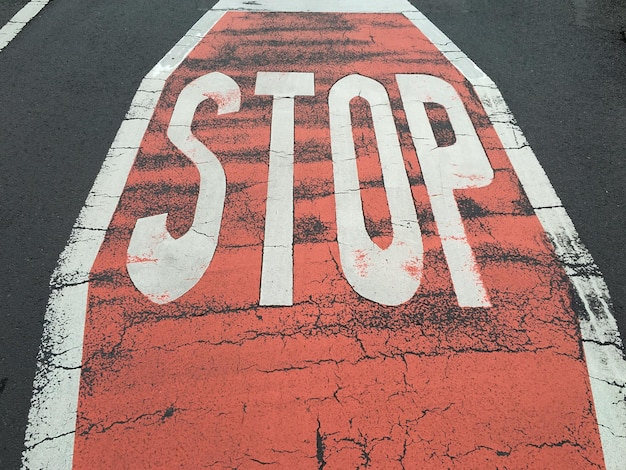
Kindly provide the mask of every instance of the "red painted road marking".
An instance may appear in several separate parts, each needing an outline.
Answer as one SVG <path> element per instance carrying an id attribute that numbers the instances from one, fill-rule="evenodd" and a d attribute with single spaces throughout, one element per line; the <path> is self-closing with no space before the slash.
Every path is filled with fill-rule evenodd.
<path id="1" fill-rule="evenodd" d="M 457 468 L 492 466 L 570 468 L 602 466 L 602 454 L 568 281 L 473 88 L 447 59 L 402 15 L 232 13 L 225 16 L 169 78 L 91 272 L 74 461 L 75 467 L 134 468 L 237 466 L 274 463 L 290 468 L 314 467 Z M 268 243 L 268 226 L 292 223 L 293 248 L 285 256 L 293 276 L 263 269 L 267 262 L 285 266 L 284 243 Z M 162 247 L 165 239 L 174 246 L 203 246 L 202 253 L 176 264 L 182 249 L 171 249 L 164 269 L 175 266 L 166 276 L 153 276 L 164 258 L 142 248 Z M 296 72 L 305 86 L 285 93 L 260 85 L 270 74 Z M 139 237 L 136 251 L 131 241 L 145 220 L 169 212 L 161 238 Z M 423 236 L 401 242 L 412 254 L 389 256 L 404 224 Z M 272 223 L 268 196 L 293 186 L 293 206 L 282 199 Z M 223 168 L 226 184 L 222 193 L 214 170 L 208 187 L 201 164 Z M 203 216 L 202 205 L 224 200 L 220 221 Z M 467 171 L 454 160 L 461 145 L 473 164 Z M 262 300 L 266 275 L 287 289 L 268 290 L 269 300 Z M 186 95 L 199 109 L 184 107 L 179 120 L 175 110 Z M 421 81 L 441 93 L 420 99 Z M 348 139 L 356 150 L 356 164 L 343 146 Z M 278 168 L 281 182 L 272 190 L 272 168 Z M 196 91 L 209 91 L 207 101 Z M 194 232 L 195 242 L 183 241 Z"/>
<path id="2" fill-rule="evenodd" d="M 369 76 L 379 93 L 389 93 L 396 121 L 407 127 L 396 74 L 429 74 L 450 84 L 462 98 L 473 125 L 488 150 L 501 147 L 480 106 L 454 67 L 402 16 L 319 14 L 306 15 L 229 13 L 169 79 L 91 274 L 94 281 L 89 298 L 75 462 L 76 467 L 126 468 L 141 460 L 146 468 L 180 466 L 199 468 L 222 462 L 225 467 L 273 461 L 287 468 L 315 467 L 320 446 L 323 460 L 337 469 L 370 464 L 405 467 L 478 466 L 493 459 L 550 464 L 557 459 L 566 469 L 601 461 L 588 384 L 564 277 L 502 151 L 489 151 L 493 180 L 484 190 L 470 189 L 457 192 L 470 242 L 493 305 L 490 309 L 459 309 L 430 202 L 413 148 L 410 128 L 402 132 L 404 158 L 424 234 L 424 283 L 401 299 L 401 307 L 390 308 L 357 295 L 348 280 L 351 252 L 344 256 L 336 241 L 340 221 L 346 223 L 346 246 L 354 235 L 349 213 L 334 207 L 348 188 L 337 191 L 330 137 L 333 98 L 331 90 L 347 93 L 346 106 L 365 84 L 340 82 L 356 73 Z M 216 233 L 189 232 L 203 186 L 213 191 L 215 182 L 200 183 L 199 170 L 174 144 L 173 133 L 182 126 L 172 115 L 188 84 L 215 71 L 231 78 L 218 102 L 227 102 L 229 90 L 241 87 L 241 109 L 222 114 L 212 103 L 202 103 L 193 120 L 194 137 L 216 155 L 228 181 L 216 253 L 196 285 L 177 300 L 158 306 L 136 289 L 126 271 L 129 237 L 138 219 L 169 212 L 169 232 L 175 236 L 216 237 Z M 295 109 L 294 210 L 276 216 L 294 220 L 293 308 L 260 307 L 264 232 L 268 234 L 269 187 L 271 124 L 290 127 L 290 120 L 273 121 L 274 100 L 259 88 L 258 71 L 287 72 L 306 72 L 316 95 L 297 97 L 289 104 Z M 385 203 L 375 139 L 356 143 L 362 153 L 361 193 L 370 193 L 374 208 Z M 175 269 L 159 279 L 175 286 L 189 275 Z M 378 270 L 384 280 L 386 264 L 369 267 L 369 256 L 364 255 L 362 270 Z M 372 120 L 364 113 L 351 119 L 360 127 L 370 127 Z M 127 262 L 156 269 L 159 258 Z M 389 224 L 391 220 L 370 215 L 369 224 Z M 364 285 L 363 294 L 376 297 L 375 286 Z M 289 173 L 279 184 L 290 189 Z M 367 277 L 355 272 L 353 283 Z"/>

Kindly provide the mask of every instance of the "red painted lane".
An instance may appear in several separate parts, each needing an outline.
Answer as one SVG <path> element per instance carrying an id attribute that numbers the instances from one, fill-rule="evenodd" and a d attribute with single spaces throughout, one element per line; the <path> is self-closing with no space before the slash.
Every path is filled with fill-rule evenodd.
<path id="1" fill-rule="evenodd" d="M 570 302 L 569 284 L 482 107 L 467 81 L 413 25 L 401 15 L 228 13 L 168 80 L 94 267 L 89 295 L 74 463 L 74 468 L 255 468 L 267 462 L 287 468 L 601 468 L 602 456 L 576 320 Z M 389 93 L 424 242 L 424 271 L 418 294 L 397 308 L 380 305 L 358 296 L 343 276 L 336 239 L 334 187 L 328 116 L 328 90 L 342 77 L 356 73 L 379 80 Z M 218 156 L 227 178 L 226 200 L 217 251 L 206 274 L 191 291 L 165 306 L 154 304 L 135 288 L 126 270 L 128 244 L 137 219 L 169 211 L 168 228 L 176 238 L 189 230 L 194 214 L 199 181 L 197 168 L 169 141 L 166 132 L 178 94 L 193 80 L 214 70 L 230 76 L 242 88 L 241 112 L 216 117 L 216 106 L 208 100 L 197 109 L 194 134 Z M 452 84 L 461 96 L 495 172 L 494 181 L 485 188 L 456 191 L 467 234 L 493 308 L 459 308 L 396 84 L 396 73 L 432 74 Z M 267 186 L 272 97 L 254 95 L 258 71 L 315 73 L 315 96 L 295 98 L 294 306 L 260 307 L 259 298 Z M 388 246 L 392 233 L 369 110 L 358 98 L 351 109 L 367 230 L 380 247 Z M 454 142 L 444 111 L 434 107 L 428 112 L 440 147 Z"/>

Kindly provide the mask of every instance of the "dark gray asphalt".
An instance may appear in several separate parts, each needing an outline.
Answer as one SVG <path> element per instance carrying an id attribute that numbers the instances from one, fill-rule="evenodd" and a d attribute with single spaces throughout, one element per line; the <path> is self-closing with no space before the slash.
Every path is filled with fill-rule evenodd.
<path id="1" fill-rule="evenodd" d="M 0 238 L 0 265 L 3 270 L 0 291 L 0 469 L 18 469 L 44 312 L 49 293 L 48 281 L 73 224 L 142 77 L 214 2 L 198 0 L 181 1 L 169 0 L 54 0 L 0 55 Z M 609 284 L 623 337 L 626 330 L 626 284 L 624 251 L 626 154 L 626 6 L 624 2 L 572 0 L 562 2 L 478 0 L 429 0 L 413 2 L 496 82 Z M 8 20 L 13 0 L 0 3 L 0 18 Z"/>

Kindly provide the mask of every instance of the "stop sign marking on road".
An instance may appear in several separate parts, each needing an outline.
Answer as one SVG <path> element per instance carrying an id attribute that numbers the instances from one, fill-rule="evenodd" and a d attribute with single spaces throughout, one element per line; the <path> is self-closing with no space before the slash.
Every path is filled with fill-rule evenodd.
<path id="1" fill-rule="evenodd" d="M 623 369 L 621 346 L 604 287 L 558 199 L 493 83 L 419 13 L 403 2 L 369 2 L 367 7 L 324 8 L 320 3 L 315 13 L 298 2 L 246 5 L 243 10 L 227 1 L 208 13 L 143 82 L 80 217 L 54 278 L 24 456 L 24 468 L 114 467 L 244 467 L 270 463 L 290 468 L 358 467 L 421 468 L 547 465 L 553 467 L 618 466 L 624 446 Z M 569 287 L 571 281 L 584 305 L 578 325 Z"/>
<path id="2" fill-rule="evenodd" d="M 410 300 L 418 289 L 422 275 L 423 249 L 420 230 L 387 91 L 378 81 L 353 73 L 337 81 L 329 92 L 329 114 L 336 208 L 337 239 L 343 270 L 350 284 L 362 297 L 384 305 L 399 305 Z M 195 286 L 208 269 L 218 244 L 226 193 L 226 177 L 218 158 L 194 136 L 192 125 L 198 106 L 209 98 L 217 102 L 217 115 L 240 111 L 242 91 L 233 79 L 219 72 L 212 72 L 194 80 L 180 93 L 168 129 L 168 137 L 196 166 L 201 176 L 192 226 L 177 240 L 168 233 L 166 213 L 139 219 L 131 236 L 127 266 L 132 283 L 154 303 L 164 304 L 179 298 Z M 494 174 L 470 118 L 453 86 L 437 77 L 424 74 L 396 74 L 403 102 L 411 108 L 409 127 L 419 154 L 427 190 L 459 305 L 463 307 L 490 307 L 462 222 L 454 190 L 480 187 L 491 183 Z M 259 305 L 293 305 L 293 262 L 294 96 L 314 96 L 314 74 L 294 72 L 258 72 L 255 93 L 273 96 L 270 148 Z M 364 98 L 370 108 L 382 169 L 384 195 L 389 207 L 394 240 L 384 249 L 375 243 L 367 232 L 356 158 L 350 103 L 355 98 Z M 444 109 L 455 131 L 454 144 L 439 146 L 429 123 L 427 107 L 430 102 Z M 310 190 L 303 181 L 303 191 Z"/>

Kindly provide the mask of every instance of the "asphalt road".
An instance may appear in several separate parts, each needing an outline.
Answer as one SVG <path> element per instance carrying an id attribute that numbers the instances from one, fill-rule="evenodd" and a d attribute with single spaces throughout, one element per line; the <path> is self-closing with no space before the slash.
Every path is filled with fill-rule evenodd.
<path id="1" fill-rule="evenodd" d="M 18 469 L 45 306 L 49 294 L 48 281 L 75 221 L 142 77 L 214 2 L 206 1 L 135 0 L 129 1 L 53 0 L 0 55 L 0 199 L 2 203 L 0 264 L 2 268 L 0 328 L 0 469 Z M 625 197 L 626 113 L 626 6 L 623 2 L 572 0 L 566 2 L 474 0 L 412 1 L 496 82 L 609 285 L 623 338 L 626 332 L 626 285 L 623 229 L 626 225 Z M 21 3 L 9 1 L 0 5 L 0 19 L 7 21 Z"/>

